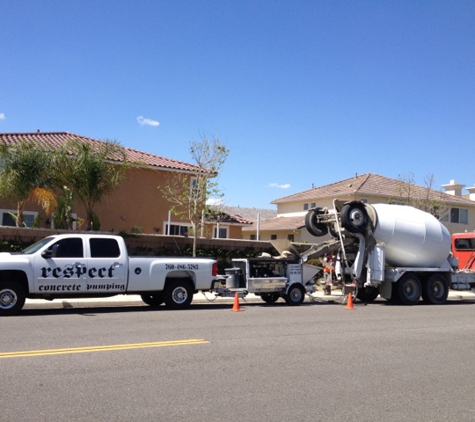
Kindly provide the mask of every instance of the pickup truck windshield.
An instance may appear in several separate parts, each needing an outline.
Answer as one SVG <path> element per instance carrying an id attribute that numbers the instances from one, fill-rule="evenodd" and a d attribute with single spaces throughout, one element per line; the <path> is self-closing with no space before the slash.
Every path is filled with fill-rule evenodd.
<path id="1" fill-rule="evenodd" d="M 22 251 L 19 253 L 24 254 L 33 254 L 37 252 L 39 250 L 45 245 L 51 242 L 54 238 L 55 237 L 46 237 L 48 238 L 41 239 L 41 240 L 26 248 Z"/>

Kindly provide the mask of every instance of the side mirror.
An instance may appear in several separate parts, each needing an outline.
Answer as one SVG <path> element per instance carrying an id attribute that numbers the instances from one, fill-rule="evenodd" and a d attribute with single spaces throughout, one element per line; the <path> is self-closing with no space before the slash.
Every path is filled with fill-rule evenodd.
<path id="1" fill-rule="evenodd" d="M 48 249 L 42 252 L 42 254 L 41 254 L 43 258 L 48 259 L 53 257 L 57 257 L 59 248 L 60 246 L 59 244 L 55 244 L 51 249 Z"/>

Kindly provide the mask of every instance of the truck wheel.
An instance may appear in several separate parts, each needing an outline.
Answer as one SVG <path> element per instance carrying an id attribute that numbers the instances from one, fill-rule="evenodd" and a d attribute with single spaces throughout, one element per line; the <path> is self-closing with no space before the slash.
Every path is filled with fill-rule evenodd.
<path id="1" fill-rule="evenodd" d="M 15 315 L 19 313 L 23 307 L 25 302 L 25 292 L 23 288 L 20 284 L 13 282 L 5 282 L 0 284 L 0 316 L 6 316 Z"/>
<path id="2" fill-rule="evenodd" d="M 172 280 L 167 283 L 164 292 L 164 300 L 167 307 L 171 309 L 183 309 L 187 308 L 191 304 L 193 297 L 193 287 L 190 281 L 186 279 L 181 279 L 177 280 Z"/>
<path id="3" fill-rule="evenodd" d="M 407 273 L 397 282 L 397 286 L 398 296 L 400 302 L 405 305 L 414 305 L 418 303 L 420 299 L 422 291 L 421 284 L 417 276 L 411 273 Z"/>
<path id="4" fill-rule="evenodd" d="M 141 295 L 141 298 L 145 304 L 156 307 L 160 306 L 164 301 L 162 293 L 156 293 L 154 294 L 145 294 Z"/>
<path id="5" fill-rule="evenodd" d="M 350 232 L 353 233 L 362 233 L 367 228 L 369 221 L 369 217 L 365 207 L 363 203 L 359 202 L 353 202 L 344 205 L 340 213 L 342 226 Z"/>
<path id="6" fill-rule="evenodd" d="M 280 295 L 279 293 L 262 293 L 261 296 L 262 300 L 269 304 L 273 304 L 274 303 L 279 299 Z"/>
<path id="7" fill-rule="evenodd" d="M 284 296 L 285 300 L 288 305 L 295 306 L 299 305 L 303 303 L 305 298 L 305 290 L 303 286 L 300 284 L 296 283 L 292 285 L 291 285 L 288 290 L 286 295 Z"/>
<path id="8" fill-rule="evenodd" d="M 432 274 L 429 278 L 424 284 L 423 282 L 422 297 L 425 302 L 431 304 L 442 304 L 446 302 L 448 296 L 449 290 L 446 278 L 440 274 Z"/>
<path id="9" fill-rule="evenodd" d="M 374 287 L 361 287 L 363 288 L 359 288 L 357 293 L 357 297 L 360 301 L 368 303 L 372 302 L 378 297 L 379 293 L 379 292 L 378 288 Z"/>
<path id="10" fill-rule="evenodd" d="M 328 232 L 328 227 L 324 224 L 317 222 L 317 216 L 325 213 L 321 207 L 317 207 L 308 211 L 305 218 L 305 224 L 306 228 L 310 234 L 316 237 L 320 237 L 326 235 Z"/>

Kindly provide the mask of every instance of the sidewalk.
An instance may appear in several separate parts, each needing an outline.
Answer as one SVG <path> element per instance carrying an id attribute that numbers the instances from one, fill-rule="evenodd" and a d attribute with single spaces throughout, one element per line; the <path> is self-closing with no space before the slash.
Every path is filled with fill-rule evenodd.
<path id="1" fill-rule="evenodd" d="M 43 299 L 26 299 L 24 309 L 51 309 L 74 308 L 106 307 L 127 306 L 146 306 L 139 295 L 117 295 L 112 297 L 102 298 L 86 298 L 56 299 L 52 301 L 48 301 Z M 198 293 L 194 295 L 193 303 L 200 303 L 233 304 L 234 297 L 216 297 L 211 293 Z M 333 295 L 324 295 L 322 291 L 316 291 L 310 297 L 306 295 L 305 302 L 333 302 L 343 300 L 342 296 L 338 290 Z M 468 291 L 450 291 L 448 301 L 475 301 L 475 293 Z M 253 294 L 249 294 L 244 298 L 240 299 L 241 304 L 250 303 L 264 303 L 260 297 Z M 380 301 L 385 299 L 376 299 Z"/>

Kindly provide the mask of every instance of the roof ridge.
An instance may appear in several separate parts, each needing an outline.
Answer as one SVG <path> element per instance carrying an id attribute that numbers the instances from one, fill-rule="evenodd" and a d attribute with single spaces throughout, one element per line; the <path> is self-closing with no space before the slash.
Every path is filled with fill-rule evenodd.
<path id="1" fill-rule="evenodd" d="M 146 155 L 151 157 L 155 157 L 162 158 L 167 160 L 189 165 L 197 167 L 195 165 L 187 163 L 183 161 L 172 158 L 165 157 L 161 155 L 153 154 L 149 152 L 143 151 L 135 148 L 125 147 L 124 145 L 124 148 L 132 152 L 134 152 Z"/>
<path id="2" fill-rule="evenodd" d="M 330 189 L 332 186 L 344 183 L 348 181 L 354 180 L 355 176 L 352 176 L 347 178 L 321 186 L 315 187 L 289 195 L 282 197 L 272 201 L 271 203 L 273 203 L 277 201 L 281 201 L 296 195 L 300 195 L 305 194 L 312 191 L 325 189 L 326 190 Z M 356 177 L 370 176 L 372 174 L 370 173 L 363 173 L 365 174 L 359 176 L 357 175 Z M 360 187 L 361 188 L 362 184 Z"/>
<path id="3" fill-rule="evenodd" d="M 23 137 L 28 141 L 37 141 L 44 145 L 48 145 L 52 148 L 58 147 L 68 141 L 76 139 L 94 145 L 98 145 L 109 141 L 105 140 L 101 140 L 65 131 L 59 132 L 38 132 L 0 132 L 0 141 L 9 145 L 21 141 Z M 174 169 L 180 171 L 198 171 L 199 167 L 197 165 L 147 152 L 125 146 L 119 143 L 120 146 L 123 147 L 127 155 L 127 159 L 132 162 L 138 164 L 142 164 L 156 168 L 169 169 Z"/>
<path id="4" fill-rule="evenodd" d="M 360 184 L 356 190 L 357 191 L 358 191 L 367 183 L 371 176 L 375 175 L 371 173 L 366 173 L 360 176 L 366 176 L 362 182 Z"/>

